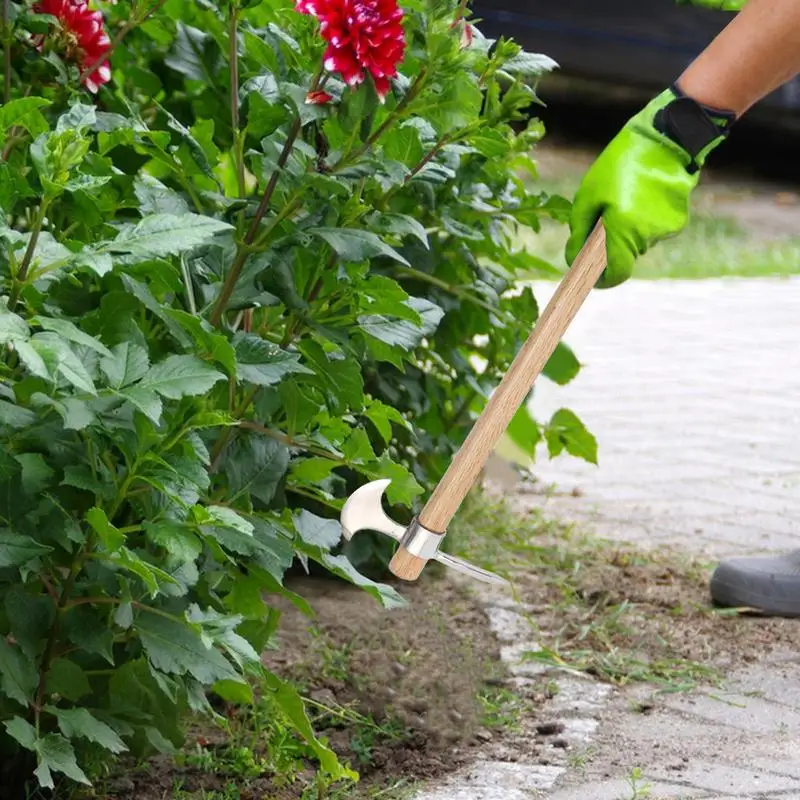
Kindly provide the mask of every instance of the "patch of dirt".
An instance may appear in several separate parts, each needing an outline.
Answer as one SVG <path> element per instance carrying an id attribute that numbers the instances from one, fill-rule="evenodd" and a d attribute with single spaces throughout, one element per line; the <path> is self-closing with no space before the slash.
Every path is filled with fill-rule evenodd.
<path id="1" fill-rule="evenodd" d="M 288 588 L 306 598 L 316 615 L 311 620 L 283 598 L 272 600 L 282 613 L 276 650 L 265 653 L 263 661 L 271 671 L 293 682 L 311 702 L 307 707 L 316 731 L 340 757 L 361 775 L 357 786 L 337 794 L 302 793 L 313 778 L 313 765 L 306 760 L 307 769 L 296 774 L 292 786 L 279 786 L 267 775 L 248 778 L 219 770 L 219 762 L 197 765 L 197 741 L 210 753 L 231 748 L 227 737 L 217 729 L 193 729 L 189 735 L 195 757 L 179 766 L 170 759 L 153 759 L 145 770 L 129 773 L 114 782 L 109 798 L 119 800 L 162 800 L 175 797 L 250 800 L 282 800 L 324 797 L 366 797 L 378 787 L 389 787 L 403 777 L 405 785 L 444 774 L 471 760 L 488 739 L 502 740 L 501 734 L 483 728 L 480 692 L 502 677 L 498 646 L 479 603 L 465 590 L 446 580 L 429 577 L 417 583 L 396 586 L 409 602 L 408 608 L 386 611 L 366 593 L 341 582 L 319 578 L 302 578 L 287 582 Z M 401 795 L 387 792 L 387 800 Z M 238 793 L 225 794 L 233 785 Z M 172 794 L 177 785 L 184 793 Z"/>
<path id="2" fill-rule="evenodd" d="M 518 579 L 520 597 L 537 605 L 536 619 L 544 634 L 544 643 L 570 661 L 571 657 L 590 674 L 621 682 L 643 679 L 675 684 L 714 681 L 714 675 L 760 659 L 779 647 L 796 645 L 797 628 L 794 620 L 764 617 L 755 612 L 715 609 L 711 604 L 708 591 L 709 572 L 684 554 L 669 551 L 638 553 L 608 542 L 564 546 L 563 541 L 554 545 L 555 560 L 567 558 L 551 570 L 534 570 Z"/>

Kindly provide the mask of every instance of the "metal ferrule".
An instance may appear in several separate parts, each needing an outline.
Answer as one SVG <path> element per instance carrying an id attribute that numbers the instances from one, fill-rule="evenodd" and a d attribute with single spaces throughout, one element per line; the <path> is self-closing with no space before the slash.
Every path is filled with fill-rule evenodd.
<path id="1" fill-rule="evenodd" d="M 427 529 L 421 525 L 416 517 L 409 525 L 401 540 L 401 545 L 406 549 L 408 553 L 427 560 L 434 559 L 438 552 L 441 542 L 444 537 Z"/>

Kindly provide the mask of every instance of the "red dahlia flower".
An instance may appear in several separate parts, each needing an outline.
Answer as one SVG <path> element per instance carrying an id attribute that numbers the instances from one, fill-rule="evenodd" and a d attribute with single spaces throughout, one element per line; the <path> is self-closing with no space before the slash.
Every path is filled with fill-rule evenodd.
<path id="1" fill-rule="evenodd" d="M 324 56 L 324 65 L 330 72 L 339 72 L 346 83 L 352 87 L 364 81 L 365 72 L 369 72 L 374 81 L 377 92 L 382 102 L 390 90 L 389 79 L 397 75 L 397 64 L 402 60 L 405 49 L 405 37 L 402 25 L 403 13 L 395 0 L 296 0 L 296 9 L 302 13 L 311 14 L 319 18 L 321 35 L 329 44 Z"/>
<path id="2" fill-rule="evenodd" d="M 105 31 L 102 12 L 90 10 L 85 0 L 38 0 L 33 7 L 36 12 L 52 15 L 59 20 L 64 44 L 64 55 L 78 65 L 82 72 L 81 81 L 91 92 L 96 93 L 99 87 L 109 81 L 111 75 L 109 62 L 106 57 L 110 49 L 110 40 Z"/>

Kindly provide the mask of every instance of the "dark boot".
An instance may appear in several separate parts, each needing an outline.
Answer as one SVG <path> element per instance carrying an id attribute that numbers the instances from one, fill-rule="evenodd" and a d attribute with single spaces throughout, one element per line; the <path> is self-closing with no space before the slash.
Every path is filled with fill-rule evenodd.
<path id="1" fill-rule="evenodd" d="M 777 556 L 759 557 L 739 557 L 722 561 L 713 573 L 710 583 L 711 597 L 717 605 L 728 607 L 752 607 L 772 616 L 789 617 L 800 617 L 800 550 Z"/>

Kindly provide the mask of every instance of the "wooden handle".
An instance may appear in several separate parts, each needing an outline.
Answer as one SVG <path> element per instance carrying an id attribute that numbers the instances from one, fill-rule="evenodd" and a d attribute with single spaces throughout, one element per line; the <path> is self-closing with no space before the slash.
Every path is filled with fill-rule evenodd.
<path id="1" fill-rule="evenodd" d="M 606 264 L 605 235 L 602 222 L 598 223 L 571 267 L 567 273 L 494 393 L 419 516 L 419 523 L 428 530 L 444 535 L 452 518 L 475 483 L 492 451 L 547 363 L 570 324 L 602 274 Z M 390 572 L 402 579 L 414 580 L 419 576 L 426 562 L 400 547 L 389 565 Z"/>

